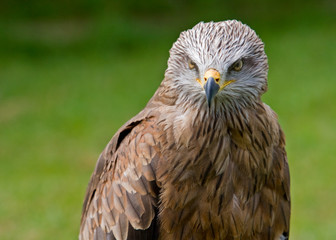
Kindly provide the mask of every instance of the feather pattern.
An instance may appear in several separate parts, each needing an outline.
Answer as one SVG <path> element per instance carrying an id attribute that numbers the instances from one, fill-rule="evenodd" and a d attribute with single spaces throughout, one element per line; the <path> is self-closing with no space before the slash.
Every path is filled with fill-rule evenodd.
<path id="1" fill-rule="evenodd" d="M 164 80 L 143 111 L 122 126 L 108 144 L 100 156 L 90 181 L 84 202 L 79 239 L 228 239 L 288 239 L 290 222 L 290 200 L 289 171 L 285 148 L 285 137 L 278 123 L 277 116 L 270 107 L 260 101 L 260 97 L 267 89 L 267 61 L 262 42 L 252 29 L 237 21 L 200 23 L 192 29 L 182 33 L 170 51 L 170 56 Z M 213 104 L 209 107 L 203 89 L 195 79 L 201 77 L 208 68 L 216 68 L 226 80 L 232 78 L 237 80 L 215 96 Z M 239 59 L 244 59 L 244 68 L 239 72 L 230 72 L 230 66 Z M 197 70 L 188 69 L 188 58 L 197 64 Z"/>

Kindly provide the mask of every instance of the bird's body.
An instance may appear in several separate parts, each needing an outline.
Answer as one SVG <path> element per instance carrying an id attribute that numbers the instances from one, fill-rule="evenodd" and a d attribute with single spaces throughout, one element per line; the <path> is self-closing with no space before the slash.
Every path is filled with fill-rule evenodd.
<path id="1" fill-rule="evenodd" d="M 200 23 L 190 30 L 182 34 L 171 50 L 165 78 L 145 109 L 119 129 L 99 158 L 95 171 L 92 176 L 84 203 L 80 235 L 80 239 L 270 239 L 286 239 L 289 232 L 290 202 L 289 181 L 289 172 L 285 149 L 284 135 L 278 123 L 276 114 L 265 104 L 261 102 L 260 97 L 267 87 L 267 59 L 263 49 L 263 45 L 252 29 L 236 21 L 227 21 L 219 23 Z"/>

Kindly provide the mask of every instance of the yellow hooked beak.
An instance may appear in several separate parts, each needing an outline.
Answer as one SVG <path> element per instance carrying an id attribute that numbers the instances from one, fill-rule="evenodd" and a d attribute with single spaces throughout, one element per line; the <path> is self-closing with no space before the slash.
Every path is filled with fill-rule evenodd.
<path id="1" fill-rule="evenodd" d="M 209 69 L 205 72 L 204 77 L 204 83 L 203 88 L 205 91 L 208 103 L 209 108 L 211 103 L 211 102 L 214 97 L 219 91 L 223 89 L 228 85 L 236 81 L 234 80 L 224 81 L 221 81 L 220 74 L 217 70 L 213 69 Z"/>

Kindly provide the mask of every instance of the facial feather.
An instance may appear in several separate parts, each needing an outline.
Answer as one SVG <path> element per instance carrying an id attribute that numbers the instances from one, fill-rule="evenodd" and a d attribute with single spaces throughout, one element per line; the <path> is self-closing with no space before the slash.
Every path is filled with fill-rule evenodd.
<path id="1" fill-rule="evenodd" d="M 166 81 L 169 81 L 177 95 L 178 101 L 187 108 L 193 105 L 197 108 L 205 107 L 206 97 L 203 89 L 195 78 L 203 79 L 203 75 L 208 69 L 213 68 L 220 72 L 222 79 L 229 80 L 233 79 L 236 81 L 229 85 L 219 92 L 215 98 L 215 102 L 213 111 L 217 114 L 243 108 L 254 104 L 267 89 L 267 76 L 268 68 L 267 57 L 264 51 L 264 44 L 254 31 L 249 27 L 236 20 L 215 23 L 213 22 L 205 23 L 201 22 L 191 29 L 181 33 L 179 37 L 171 49 L 166 72 Z M 243 66 L 240 72 L 235 72 L 229 67 L 239 59 L 243 60 Z M 188 61 L 192 61 L 198 67 L 189 70 Z"/>

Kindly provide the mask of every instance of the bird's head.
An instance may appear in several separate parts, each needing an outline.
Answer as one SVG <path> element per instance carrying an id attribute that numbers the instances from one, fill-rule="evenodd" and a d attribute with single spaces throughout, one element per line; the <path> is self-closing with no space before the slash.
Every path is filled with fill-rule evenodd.
<path id="1" fill-rule="evenodd" d="M 166 72 L 166 78 L 173 82 L 173 84 L 179 95 L 179 101 L 187 103 L 189 102 L 203 106 L 205 102 L 209 108 L 225 108 L 229 107 L 234 108 L 250 105 L 257 101 L 267 88 L 267 76 L 268 68 L 267 57 L 264 51 L 264 44 L 252 29 L 246 25 L 236 20 L 228 20 L 230 21 L 219 22 L 199 23 L 191 29 L 181 33 L 179 37 L 171 49 Z"/>

